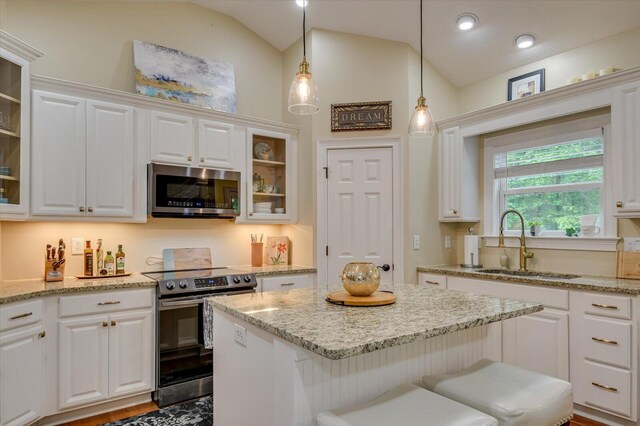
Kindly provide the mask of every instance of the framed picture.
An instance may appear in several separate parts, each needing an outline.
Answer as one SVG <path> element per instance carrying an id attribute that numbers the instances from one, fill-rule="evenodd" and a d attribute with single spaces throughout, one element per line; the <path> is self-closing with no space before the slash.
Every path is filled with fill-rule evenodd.
<path id="1" fill-rule="evenodd" d="M 349 103 L 345 104 L 331 104 L 331 132 L 342 131 L 373 130 L 386 130 L 391 129 L 392 123 L 392 118 L 391 101 L 378 101 L 374 102 Z"/>
<path id="2" fill-rule="evenodd" d="M 524 98 L 545 91 L 545 69 L 543 68 L 508 80 L 508 101 Z"/>

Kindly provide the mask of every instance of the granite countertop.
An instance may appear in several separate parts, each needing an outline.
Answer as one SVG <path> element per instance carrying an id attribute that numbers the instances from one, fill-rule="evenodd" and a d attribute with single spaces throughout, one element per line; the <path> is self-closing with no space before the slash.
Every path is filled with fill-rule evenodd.
<path id="1" fill-rule="evenodd" d="M 64 281 L 54 282 L 46 282 L 42 279 L 17 280 L 7 281 L 0 281 L 0 305 L 13 302 L 44 296 L 60 294 L 93 291 L 101 291 L 134 288 L 149 287 L 156 287 L 156 282 L 138 273 L 134 273 L 130 276 L 116 278 L 90 279 L 85 280 L 72 277 L 65 278 Z"/>
<path id="2" fill-rule="evenodd" d="M 238 266 L 232 266 L 229 268 L 245 271 L 249 273 L 254 273 L 258 277 L 277 276 L 299 274 L 313 274 L 317 273 L 317 269 L 313 267 L 294 265 L 264 265 L 260 267 L 254 267 L 246 265 L 242 265 Z"/>
<path id="3" fill-rule="evenodd" d="M 417 272 L 422 272 L 469 278 L 498 280 L 511 283 L 522 284 L 526 284 L 593 291 L 600 292 L 624 293 L 634 295 L 640 295 L 640 280 L 624 279 L 612 277 L 582 275 L 576 278 L 568 278 L 556 277 L 552 278 L 535 276 L 522 276 L 480 272 L 476 270 L 455 265 L 443 265 L 439 266 L 426 266 L 417 268 Z M 484 268 L 496 270 L 500 268 Z M 534 273 L 537 271 L 530 271 Z"/>
<path id="4" fill-rule="evenodd" d="M 395 284 L 397 303 L 387 306 L 363 308 L 333 305 L 325 301 L 326 289 L 302 289 L 210 298 L 206 299 L 205 340 L 211 342 L 213 329 L 212 308 L 218 309 L 329 359 L 342 359 L 394 346 L 508 319 L 542 310 L 542 305 L 518 300 L 500 298 L 410 284 Z"/>

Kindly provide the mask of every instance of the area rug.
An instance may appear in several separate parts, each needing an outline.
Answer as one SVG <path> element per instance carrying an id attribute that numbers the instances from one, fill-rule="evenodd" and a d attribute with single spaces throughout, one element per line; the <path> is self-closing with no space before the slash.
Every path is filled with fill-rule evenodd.
<path id="1" fill-rule="evenodd" d="M 118 421 L 105 424 L 104 426 L 173 426 L 182 425 L 213 426 L 213 401 L 211 396 L 187 402 L 164 408 L 141 415 L 132 417 Z"/>

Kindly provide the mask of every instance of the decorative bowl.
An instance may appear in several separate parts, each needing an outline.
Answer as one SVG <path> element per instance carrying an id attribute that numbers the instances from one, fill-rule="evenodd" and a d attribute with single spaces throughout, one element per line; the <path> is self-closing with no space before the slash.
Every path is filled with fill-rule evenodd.
<path id="1" fill-rule="evenodd" d="M 380 283 L 380 274 L 376 265 L 368 262 L 354 262 L 347 264 L 343 270 L 342 279 L 343 286 L 347 292 L 353 296 L 361 296 L 359 297 L 369 296 L 375 292 L 378 288 Z"/>

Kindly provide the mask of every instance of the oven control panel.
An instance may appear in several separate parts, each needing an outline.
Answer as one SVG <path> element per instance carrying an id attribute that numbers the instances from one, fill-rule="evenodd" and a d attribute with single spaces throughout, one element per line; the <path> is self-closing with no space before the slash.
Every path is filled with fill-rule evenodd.
<path id="1" fill-rule="evenodd" d="M 228 281 L 226 276 L 218 276 L 220 277 L 198 278 L 194 278 L 195 287 L 198 288 L 214 287 L 225 286 L 229 285 Z"/>

